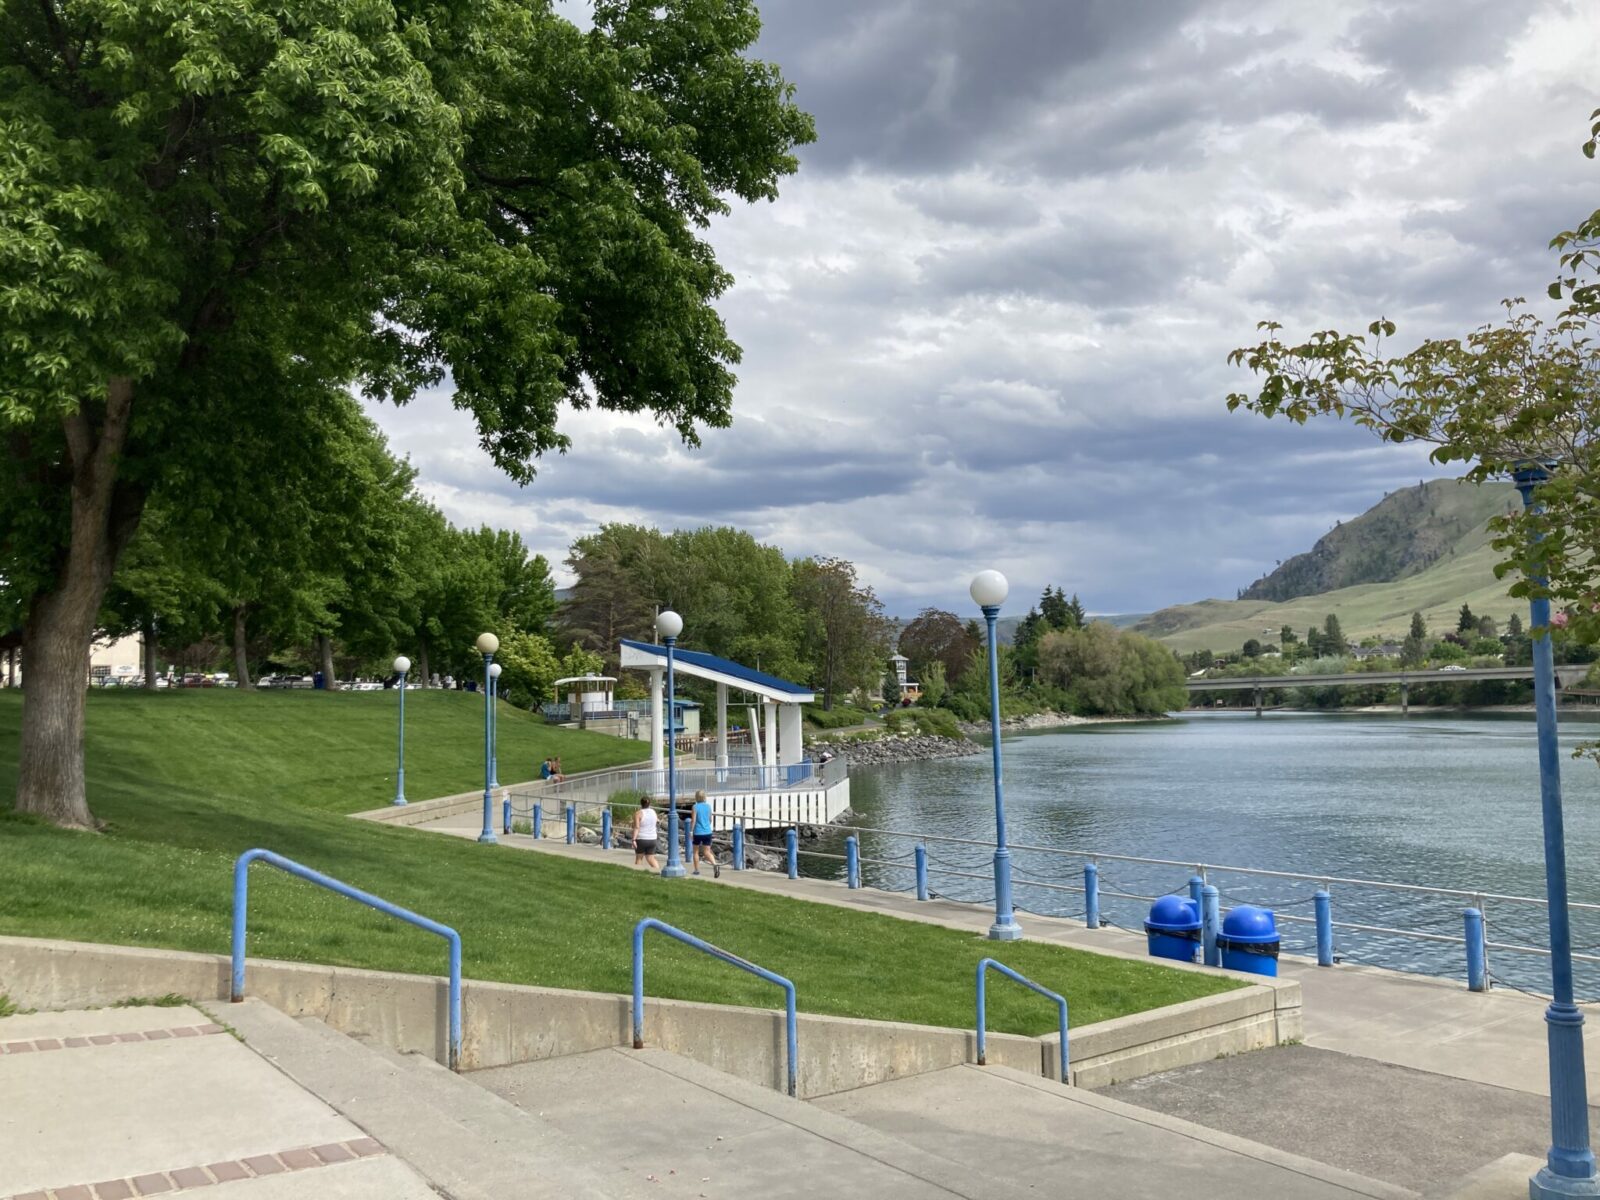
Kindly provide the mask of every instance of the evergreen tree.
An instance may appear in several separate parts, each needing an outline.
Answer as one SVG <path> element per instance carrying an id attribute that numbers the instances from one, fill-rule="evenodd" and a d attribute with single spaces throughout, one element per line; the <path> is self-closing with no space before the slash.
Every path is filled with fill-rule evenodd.
<path id="1" fill-rule="evenodd" d="M 1523 632 L 1523 628 L 1520 616 L 1514 612 L 1510 617 L 1507 623 L 1506 634 L 1511 637 L 1520 637 Z"/>
<path id="2" fill-rule="evenodd" d="M 1047 587 L 1042 595 L 1039 607 L 1041 616 L 1050 630 L 1059 631 L 1077 627 L 1073 621 L 1070 607 L 1061 588 Z"/>
<path id="3" fill-rule="evenodd" d="M 1242 656 L 1246 658 L 1258 658 L 1262 652 L 1262 645 L 1258 639 L 1252 638 L 1244 642 L 1242 648 Z"/>
<path id="4" fill-rule="evenodd" d="M 898 674 L 894 662 L 890 661 L 887 665 L 882 687 L 882 695 L 885 703 L 891 707 L 899 707 L 902 694 Z"/>
<path id="5" fill-rule="evenodd" d="M 1086 612 L 1078 596 L 1075 592 L 1068 605 L 1068 615 L 1071 621 L 1071 628 L 1082 628 L 1087 622 Z"/>
<path id="6" fill-rule="evenodd" d="M 1285 624 L 1280 631 L 1280 642 L 1286 648 L 1299 642 L 1299 637 L 1290 625 Z"/>
<path id="7" fill-rule="evenodd" d="M 1414 611 L 1411 621 L 1408 639 L 1415 639 L 1419 642 L 1425 641 L 1427 634 L 1426 626 L 1420 611 Z"/>
<path id="8" fill-rule="evenodd" d="M 1464 602 L 1461 608 L 1456 631 L 1461 632 L 1476 631 L 1477 619 L 1472 613 L 1468 604 Z"/>
<path id="9" fill-rule="evenodd" d="M 1348 646 L 1336 614 L 1331 613 L 1326 616 L 1324 624 L 1322 653 L 1330 655 L 1340 655 L 1346 653 Z"/>

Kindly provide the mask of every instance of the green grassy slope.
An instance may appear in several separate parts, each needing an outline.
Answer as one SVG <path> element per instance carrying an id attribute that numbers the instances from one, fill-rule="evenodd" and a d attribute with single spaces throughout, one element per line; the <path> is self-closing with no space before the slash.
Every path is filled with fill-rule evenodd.
<path id="1" fill-rule="evenodd" d="M 630 927 L 646 914 L 672 922 L 793 978 L 806 1011 L 961 1026 L 972 1020 L 972 970 L 991 944 L 960 932 L 696 881 L 675 882 L 600 862 L 580 862 L 350 819 L 344 815 L 391 799 L 395 694 L 189 692 L 90 695 L 87 749 L 91 801 L 106 833 L 68 833 L 7 812 L 0 815 L 0 933 L 227 952 L 232 859 L 245 848 L 265 846 L 459 929 L 466 972 L 472 978 L 618 992 L 629 990 Z M 277 872 L 259 869 L 251 888 L 250 948 L 252 955 L 427 973 L 443 970 L 438 940 Z M 1229 982 L 1025 942 L 1005 949 L 1006 962 L 1068 994 L 1075 1025 L 1225 989 Z M 407 794 L 414 800 L 471 789 L 481 781 L 481 698 L 459 693 L 407 694 Z M 559 753 L 569 771 L 640 759 L 641 744 L 544 726 L 525 713 L 501 711 L 502 778 L 523 778 L 546 753 Z M 771 988 L 679 946 L 652 947 L 652 995 L 770 1006 Z M 1045 1033 L 1051 1014 L 1020 989 L 998 989 L 991 1003 L 993 1027 L 1015 1032 Z M 14 788 L 20 695 L 0 691 L 0 790 Z"/>

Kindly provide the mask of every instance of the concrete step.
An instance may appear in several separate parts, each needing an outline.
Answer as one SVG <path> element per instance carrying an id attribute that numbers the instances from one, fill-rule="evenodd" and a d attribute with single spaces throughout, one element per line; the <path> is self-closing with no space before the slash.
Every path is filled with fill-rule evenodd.
<path id="1" fill-rule="evenodd" d="M 261 1002 L 248 999 L 241 1004 L 212 1004 L 203 1006 L 240 1032 L 249 1047 L 306 1091 L 321 1099 L 405 1162 L 437 1190 L 457 1200 L 617 1200 L 659 1194 L 634 1181 L 633 1172 L 602 1159 L 549 1124 L 458 1075 L 419 1056 L 407 1056 L 354 1041 L 312 1018 L 296 1020 Z"/>
<path id="2" fill-rule="evenodd" d="M 328 1106 L 294 1085 L 194 1007 L 182 1006 L 47 1012 L 0 1020 L 0 1196 L 41 1200 L 52 1188 L 57 1196 L 129 1196 L 229 1183 L 229 1194 L 256 1200 L 307 1200 L 381 1195 L 399 1200 L 433 1200 L 434 1194 L 417 1174 Z"/>
<path id="3" fill-rule="evenodd" d="M 1166 1200 L 1172 1196 L 1293 1200 L 1414 1200 L 1416 1193 L 1089 1092 L 998 1067 L 960 1066 L 814 1100 L 813 1104 L 1037 1195 L 1117 1196 L 1120 1200 Z"/>
<path id="4" fill-rule="evenodd" d="M 815 1197 L 869 1197 L 873 1200 L 956 1197 L 972 1200 L 1011 1200 L 1029 1194 L 993 1177 L 987 1171 L 953 1162 L 865 1125 L 666 1051 L 618 1048 L 475 1072 L 467 1077 L 548 1122 L 592 1150 L 629 1165 L 662 1196 L 782 1200 Z"/>

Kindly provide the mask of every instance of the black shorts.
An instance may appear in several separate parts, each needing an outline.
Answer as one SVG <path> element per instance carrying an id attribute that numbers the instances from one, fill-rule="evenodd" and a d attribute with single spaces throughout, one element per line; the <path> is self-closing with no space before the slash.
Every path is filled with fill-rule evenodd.
<path id="1" fill-rule="evenodd" d="M 712 834 L 692 834 L 692 842 L 694 846 L 705 846 L 709 847 L 712 843 Z"/>
<path id="2" fill-rule="evenodd" d="M 647 856 L 656 854 L 657 844 L 655 839 L 648 840 L 635 840 L 634 845 L 636 855 Z"/>

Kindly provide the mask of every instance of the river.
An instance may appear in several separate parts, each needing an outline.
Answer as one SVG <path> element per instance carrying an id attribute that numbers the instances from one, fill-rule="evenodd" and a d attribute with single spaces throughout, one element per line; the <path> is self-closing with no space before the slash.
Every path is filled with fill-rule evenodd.
<path id="1" fill-rule="evenodd" d="M 1004 737 L 1003 746 L 1009 837 L 1014 844 L 1543 897 L 1544 881 L 1535 733 L 1532 715 L 1206 714 L 1165 722 L 1093 725 Z M 852 803 L 859 826 L 975 840 L 992 846 L 994 823 L 990 757 L 987 749 L 971 757 L 853 769 Z M 1562 756 L 1572 900 L 1600 903 L 1600 767 Z M 1460 937 L 1464 897 L 1423 897 L 1334 884 L 1335 919 Z M 1335 941 L 1341 959 L 1460 977 L 1464 971 L 1462 946 L 1342 930 Z M 1225 901 L 1265 904 L 1279 912 L 1285 951 L 1312 952 L 1312 926 L 1288 919 L 1311 916 L 1312 883 L 1255 878 L 1212 870 Z M 1015 854 L 1017 903 L 1029 911 L 1079 916 L 1083 896 L 1037 885 L 1081 886 L 1083 860 L 1018 849 Z M 939 895 L 990 901 L 990 855 L 984 846 L 929 842 L 930 885 Z M 870 886 L 910 888 L 912 842 L 862 832 L 863 877 Z M 1100 864 L 1102 890 L 1151 895 L 1184 888 L 1189 870 L 1105 861 Z M 1544 909 L 1491 899 L 1486 905 L 1490 941 L 1544 945 Z M 1548 959 L 1491 948 L 1490 971 L 1503 983 L 1548 992 Z M 1138 929 L 1148 903 L 1105 896 L 1102 910 L 1115 924 Z M 1574 947 L 1600 954 L 1600 913 L 1574 913 Z M 1563 718 L 1562 747 L 1600 736 L 1600 723 Z M 1600 998 L 1600 964 L 1578 964 L 1584 996 Z M 808 854 L 805 873 L 838 876 L 843 864 Z M 840 855 L 845 834 L 832 833 L 806 848 Z"/>

